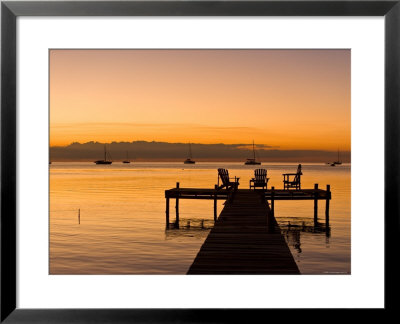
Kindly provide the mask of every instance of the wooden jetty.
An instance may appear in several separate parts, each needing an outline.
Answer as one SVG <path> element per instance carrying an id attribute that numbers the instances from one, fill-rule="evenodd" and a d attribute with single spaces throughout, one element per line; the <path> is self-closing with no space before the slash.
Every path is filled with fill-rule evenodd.
<path id="1" fill-rule="evenodd" d="M 331 196 L 330 185 L 327 185 L 326 190 L 319 189 L 318 184 L 315 184 L 313 189 L 290 190 L 276 189 L 272 186 L 271 189 L 259 190 L 255 190 L 265 196 L 265 199 L 270 202 L 270 207 L 272 215 L 274 216 L 275 205 L 275 201 L 280 200 L 314 200 L 314 221 L 316 224 L 318 217 L 318 200 L 325 200 L 325 222 L 327 227 L 329 227 L 329 207 Z M 214 200 L 214 221 L 217 221 L 217 200 L 227 200 L 228 197 L 231 191 L 224 189 L 217 189 L 216 185 L 214 189 L 194 188 L 180 188 L 179 181 L 176 185 L 176 187 L 165 191 L 166 205 L 166 227 L 168 228 L 170 224 L 170 199 L 175 199 L 176 205 L 175 204 L 176 215 L 175 226 L 179 226 L 179 199 L 201 199 Z M 248 192 L 248 189 L 238 189 L 236 193 Z"/>
<path id="2" fill-rule="evenodd" d="M 319 189 L 317 183 L 313 189 L 289 190 L 276 190 L 275 188 L 259 190 L 241 189 L 233 190 L 217 189 L 217 185 L 214 189 L 188 188 L 180 188 L 178 182 L 176 188 L 165 190 L 166 204 L 166 228 L 170 227 L 169 212 L 170 199 L 175 199 L 176 216 L 174 226 L 179 229 L 179 199 L 208 199 L 214 201 L 214 219 L 215 223 L 188 271 L 188 274 L 296 274 L 300 273 L 288 246 L 274 217 L 275 200 L 314 200 L 314 222 L 317 223 L 318 209 L 318 200 L 326 200 L 325 220 L 327 229 L 329 225 L 329 202 L 331 195 L 329 184 L 326 191 Z M 217 200 L 225 200 L 225 206 L 217 219 Z"/>
<path id="3" fill-rule="evenodd" d="M 192 274 L 299 274 L 299 270 L 275 220 L 270 211 L 265 199 L 259 192 L 250 190 L 242 190 L 233 195 L 227 202 L 217 221 L 206 239 L 187 273 Z"/>

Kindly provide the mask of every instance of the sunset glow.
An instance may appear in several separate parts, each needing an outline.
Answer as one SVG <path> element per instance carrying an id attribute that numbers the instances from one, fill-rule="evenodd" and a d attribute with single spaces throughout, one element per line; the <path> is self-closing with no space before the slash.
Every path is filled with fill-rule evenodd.
<path id="1" fill-rule="evenodd" d="M 334 150 L 350 151 L 351 142 L 350 95 L 350 50 L 50 50 L 50 146 L 61 146 L 76 142 L 100 141 L 104 142 L 137 140 L 211 144 L 216 143 L 249 143 L 254 142 L 285 150 Z"/>

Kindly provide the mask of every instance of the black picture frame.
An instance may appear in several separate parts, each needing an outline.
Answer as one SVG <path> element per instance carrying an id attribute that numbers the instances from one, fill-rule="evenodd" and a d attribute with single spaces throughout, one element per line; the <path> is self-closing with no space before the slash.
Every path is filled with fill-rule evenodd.
<path id="1" fill-rule="evenodd" d="M 377 312 L 394 310 L 397 304 L 395 295 L 399 282 L 395 264 L 397 241 L 399 234 L 399 189 L 400 176 L 399 172 L 400 82 L 400 0 L 388 1 L 292 1 L 264 1 L 259 1 L 77 1 L 2 1 L 1 6 L 1 243 L 1 322 L 12 323 L 111 323 L 146 322 L 165 323 L 236 322 L 251 318 L 262 318 L 280 310 L 262 309 L 26 309 L 16 308 L 16 191 L 16 126 L 16 19 L 20 16 L 384 16 L 385 20 L 385 182 L 384 188 L 372 188 L 376 190 L 385 190 L 385 308 Z"/>

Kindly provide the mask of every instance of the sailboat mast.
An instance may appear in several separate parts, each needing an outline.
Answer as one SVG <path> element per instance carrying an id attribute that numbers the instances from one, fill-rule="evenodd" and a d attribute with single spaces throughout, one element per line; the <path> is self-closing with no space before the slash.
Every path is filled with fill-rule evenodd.
<path id="1" fill-rule="evenodd" d="M 253 142 L 253 157 L 255 161 L 255 154 L 254 143 L 254 139 Z"/>
<path id="2" fill-rule="evenodd" d="M 106 158 L 106 145 L 104 145 L 104 161 L 108 160 Z"/>
<path id="3" fill-rule="evenodd" d="M 190 142 L 189 144 L 189 156 L 190 160 L 192 157 L 191 144 Z"/>

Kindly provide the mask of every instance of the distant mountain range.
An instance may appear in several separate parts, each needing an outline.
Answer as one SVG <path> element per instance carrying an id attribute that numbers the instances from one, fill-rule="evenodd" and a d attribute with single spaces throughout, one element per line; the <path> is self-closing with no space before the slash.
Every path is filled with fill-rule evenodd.
<path id="1" fill-rule="evenodd" d="M 126 159 L 127 150 L 130 159 L 140 161 L 182 161 L 187 158 L 188 152 L 188 143 L 175 143 L 159 142 L 136 141 L 132 142 L 119 142 L 105 143 L 95 142 L 79 143 L 75 142 L 67 146 L 54 146 L 50 147 L 50 161 L 93 161 L 102 158 L 104 154 L 104 145 L 107 144 L 107 150 L 110 154 L 112 159 L 116 161 Z M 328 162 L 335 159 L 337 151 L 309 150 L 282 150 L 265 145 L 260 144 L 256 146 L 256 157 L 263 162 Z M 191 146 L 193 157 L 196 161 L 244 161 L 253 154 L 251 144 L 201 144 L 192 143 Z M 341 159 L 345 162 L 350 162 L 350 152 L 341 152 Z"/>

